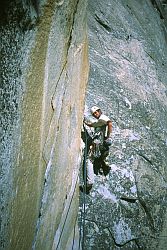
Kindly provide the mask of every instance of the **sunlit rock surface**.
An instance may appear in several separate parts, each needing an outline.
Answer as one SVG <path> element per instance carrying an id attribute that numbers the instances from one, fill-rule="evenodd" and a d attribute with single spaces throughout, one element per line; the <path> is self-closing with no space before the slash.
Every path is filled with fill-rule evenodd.
<path id="1" fill-rule="evenodd" d="M 90 0 L 88 10 L 90 73 L 87 96 L 87 106 L 98 105 L 113 120 L 113 143 L 110 149 L 109 163 L 112 169 L 108 176 L 96 176 L 94 186 L 90 194 L 86 196 L 85 249 L 127 250 L 132 249 L 154 250 L 153 249 L 165 250 L 167 245 L 167 147 L 167 51 L 165 19 L 166 1 L 111 0 L 101 1 Z M 164 15 L 160 12 L 160 6 L 163 11 Z"/>
<path id="2" fill-rule="evenodd" d="M 1 34 L 1 111 L 1 167 L 1 213 L 2 217 L 0 249 L 70 249 L 78 244 L 77 216 L 78 206 L 78 195 L 77 188 L 80 150 L 80 134 L 88 69 L 86 19 L 86 1 L 80 0 L 54 1 L 50 0 L 40 1 L 18 1 L 2 1 L 0 12 Z"/>

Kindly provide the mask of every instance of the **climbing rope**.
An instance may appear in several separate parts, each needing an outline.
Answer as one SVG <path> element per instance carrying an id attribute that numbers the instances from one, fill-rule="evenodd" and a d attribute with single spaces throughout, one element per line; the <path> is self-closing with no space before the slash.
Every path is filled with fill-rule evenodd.
<path id="1" fill-rule="evenodd" d="M 83 168 L 83 183 L 84 181 L 83 190 L 83 201 L 81 213 L 81 218 L 80 229 L 79 246 L 79 250 L 80 250 L 81 246 L 82 246 L 82 250 L 84 250 L 85 234 L 85 222 L 86 206 L 86 164 L 87 154 L 88 144 L 88 140 L 87 133 L 85 128 L 84 126 L 85 138 L 85 146 L 84 151 Z M 82 238 L 82 243 L 81 241 Z"/>
<path id="2" fill-rule="evenodd" d="M 75 249 L 74 246 L 75 248 L 75 243 L 76 231 L 76 227 L 78 220 L 77 221 L 78 217 L 76 217 L 74 229 L 73 237 L 73 241 L 71 250 L 75 250 Z"/>
<path id="3" fill-rule="evenodd" d="M 85 215 L 86 205 L 85 207 L 86 199 L 86 160 L 87 156 L 88 142 L 88 138 L 85 127 L 84 129 L 85 133 L 85 149 L 84 153 L 83 170 L 83 179 L 84 183 L 83 192 L 83 204 L 81 214 L 81 219 L 79 241 L 79 250 L 82 245 L 82 250 L 84 250 L 85 232 Z M 56 250 L 58 250 L 60 243 L 61 239 L 65 226 L 69 212 L 71 207 L 72 201 L 74 197 L 75 191 L 77 187 L 78 182 L 79 172 L 74 185 L 74 188 L 69 205 L 64 222 L 62 228 L 59 238 L 56 248 Z M 73 237 L 72 250 L 74 247 L 75 235 L 75 231 L 76 223 L 75 221 L 74 233 Z M 82 238 L 82 243 L 81 241 Z M 82 237 L 81 235 L 82 233 Z"/>

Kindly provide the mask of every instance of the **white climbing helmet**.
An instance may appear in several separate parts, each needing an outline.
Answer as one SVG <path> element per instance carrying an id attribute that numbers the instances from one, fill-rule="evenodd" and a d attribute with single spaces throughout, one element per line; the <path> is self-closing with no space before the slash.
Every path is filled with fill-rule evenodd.
<path id="1" fill-rule="evenodd" d="M 97 106 L 93 106 L 90 110 L 91 114 L 92 114 L 96 111 L 101 109 Z"/>

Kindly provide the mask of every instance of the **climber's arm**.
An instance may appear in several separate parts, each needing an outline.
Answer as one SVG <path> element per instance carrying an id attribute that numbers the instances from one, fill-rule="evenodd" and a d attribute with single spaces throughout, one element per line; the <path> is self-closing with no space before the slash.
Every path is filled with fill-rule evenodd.
<path id="1" fill-rule="evenodd" d="M 85 124 L 90 127 L 93 127 L 93 123 L 90 123 L 84 120 L 84 124 Z"/>

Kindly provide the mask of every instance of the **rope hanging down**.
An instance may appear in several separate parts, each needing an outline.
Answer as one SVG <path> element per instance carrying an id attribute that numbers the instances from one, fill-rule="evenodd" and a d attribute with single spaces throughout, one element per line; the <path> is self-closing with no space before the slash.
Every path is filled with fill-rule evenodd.
<path id="1" fill-rule="evenodd" d="M 84 181 L 83 190 L 83 201 L 81 213 L 81 220 L 80 229 L 79 246 L 79 250 L 80 250 L 81 244 L 82 246 L 82 250 L 84 250 L 85 234 L 85 216 L 86 204 L 85 206 L 86 200 L 86 173 L 87 175 L 86 170 L 86 162 L 87 156 L 88 142 L 87 133 L 85 128 L 84 126 L 85 142 L 84 154 L 83 165 L 83 183 Z M 82 240 L 82 245 L 81 242 L 81 238 Z M 82 237 L 81 235 L 82 233 Z"/>

